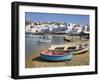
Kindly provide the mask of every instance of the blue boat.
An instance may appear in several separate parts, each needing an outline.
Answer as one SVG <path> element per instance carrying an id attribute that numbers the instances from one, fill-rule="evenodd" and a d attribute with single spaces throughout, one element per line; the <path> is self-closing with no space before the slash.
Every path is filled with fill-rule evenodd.
<path id="1" fill-rule="evenodd" d="M 44 60 L 53 61 L 70 61 L 72 59 L 73 55 L 72 53 L 68 53 L 64 52 L 60 53 L 62 52 L 58 53 L 60 52 L 56 52 L 55 55 L 53 51 L 53 53 L 49 52 L 43 52 L 40 54 L 40 58 Z"/>

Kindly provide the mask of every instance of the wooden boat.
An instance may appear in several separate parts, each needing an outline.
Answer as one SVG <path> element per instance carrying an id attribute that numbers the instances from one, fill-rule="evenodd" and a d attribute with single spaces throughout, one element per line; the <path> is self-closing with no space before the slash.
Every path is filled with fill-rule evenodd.
<path id="1" fill-rule="evenodd" d="M 51 50 L 55 50 L 65 52 L 71 52 L 73 54 L 78 54 L 88 51 L 89 47 L 88 44 L 72 44 L 71 42 L 71 44 L 57 45 L 53 45 L 48 49 Z"/>
<path id="2" fill-rule="evenodd" d="M 42 51 L 40 54 L 40 58 L 45 59 L 43 60 L 54 61 L 60 61 L 71 60 L 73 56 L 70 52 L 66 52 L 68 53 L 64 52 L 52 51 Z"/>
<path id="3" fill-rule="evenodd" d="M 80 54 L 85 52 L 88 51 L 89 47 L 85 47 L 85 48 L 77 50 L 72 52 L 74 54 Z"/>

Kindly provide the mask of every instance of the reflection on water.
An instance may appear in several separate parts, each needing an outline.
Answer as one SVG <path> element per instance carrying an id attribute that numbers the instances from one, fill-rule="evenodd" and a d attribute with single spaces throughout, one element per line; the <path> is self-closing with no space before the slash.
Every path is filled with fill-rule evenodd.
<path id="1" fill-rule="evenodd" d="M 33 51 L 37 51 L 43 49 L 43 48 L 47 48 L 51 46 L 53 44 L 54 45 L 55 44 L 59 45 L 57 44 L 63 44 L 64 42 L 63 37 L 55 36 L 51 35 L 53 36 L 41 35 L 32 35 L 30 36 L 26 36 L 25 39 L 25 52 L 27 56 L 31 54 L 32 54 Z"/>

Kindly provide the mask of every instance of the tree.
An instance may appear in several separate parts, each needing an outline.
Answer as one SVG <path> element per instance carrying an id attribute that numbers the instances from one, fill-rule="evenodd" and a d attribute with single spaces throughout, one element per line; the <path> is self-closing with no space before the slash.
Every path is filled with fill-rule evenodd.
<path id="1" fill-rule="evenodd" d="M 31 24 L 31 22 L 27 20 L 25 20 L 25 26 Z"/>

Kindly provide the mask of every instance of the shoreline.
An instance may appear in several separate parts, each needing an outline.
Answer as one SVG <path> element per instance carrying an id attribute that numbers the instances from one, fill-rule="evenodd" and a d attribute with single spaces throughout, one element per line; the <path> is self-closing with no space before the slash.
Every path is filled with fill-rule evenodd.
<path id="1" fill-rule="evenodd" d="M 57 67 L 70 66 L 78 66 L 89 65 L 89 50 L 86 52 L 81 54 L 73 55 L 73 57 L 71 61 L 67 61 L 55 62 L 47 61 L 43 60 L 39 57 L 40 53 L 40 51 L 48 49 L 49 48 L 45 48 L 45 49 L 40 50 L 36 53 L 29 55 L 31 56 L 25 57 L 25 68 L 38 68 L 42 67 L 40 68 L 45 67 Z M 81 41 L 77 39 L 77 43 L 78 42 L 82 43 L 85 42 L 89 44 L 89 40 L 84 40 L 86 41 L 82 40 Z M 74 43 L 76 43 L 75 41 Z"/>

